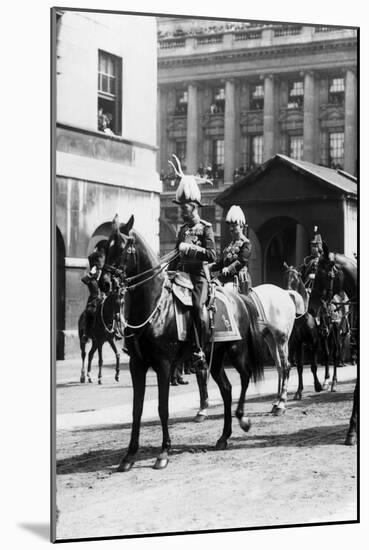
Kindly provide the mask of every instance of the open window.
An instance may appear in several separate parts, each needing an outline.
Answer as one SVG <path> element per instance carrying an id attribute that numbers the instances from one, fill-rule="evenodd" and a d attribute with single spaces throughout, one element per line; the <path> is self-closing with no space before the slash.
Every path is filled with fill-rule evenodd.
<path id="1" fill-rule="evenodd" d="M 106 52 L 99 50 L 98 55 L 98 124 L 98 130 L 111 135 L 121 135 L 122 129 L 122 59 Z"/>

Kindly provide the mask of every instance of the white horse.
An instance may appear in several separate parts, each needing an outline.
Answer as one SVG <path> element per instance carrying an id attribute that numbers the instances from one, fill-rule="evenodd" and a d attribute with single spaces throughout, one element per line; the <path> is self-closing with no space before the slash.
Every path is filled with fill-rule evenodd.
<path id="1" fill-rule="evenodd" d="M 280 415 L 285 413 L 287 399 L 290 365 L 288 357 L 288 345 L 290 337 L 296 317 L 305 313 L 305 307 L 302 297 L 296 292 L 292 290 L 285 290 L 277 286 L 270 284 L 264 284 L 253 288 L 251 294 L 258 308 L 261 320 L 259 324 L 262 335 L 269 349 L 278 372 L 278 395 L 271 412 L 276 415 Z M 253 293 L 257 295 L 258 300 L 255 300 Z"/>
<path id="2" fill-rule="evenodd" d="M 287 399 L 289 375 L 290 367 L 288 349 L 288 345 L 296 317 L 305 314 L 306 310 L 304 302 L 301 296 L 298 292 L 291 290 L 285 290 L 275 285 L 269 284 L 264 284 L 253 288 L 249 296 L 252 298 L 258 311 L 259 319 L 258 325 L 264 340 L 269 349 L 278 373 L 278 388 L 277 399 L 272 408 L 271 412 L 275 415 L 281 415 L 285 413 Z M 223 286 L 233 289 L 233 283 L 227 283 Z"/>

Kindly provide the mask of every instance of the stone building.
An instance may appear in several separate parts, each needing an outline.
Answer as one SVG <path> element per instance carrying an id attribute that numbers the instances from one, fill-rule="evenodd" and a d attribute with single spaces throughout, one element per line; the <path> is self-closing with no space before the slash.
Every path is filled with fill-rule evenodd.
<path id="1" fill-rule="evenodd" d="M 113 216 L 118 213 L 122 221 L 127 220 L 131 214 L 135 214 L 135 226 L 155 250 L 159 252 L 159 225 L 161 184 L 156 168 L 157 141 L 156 136 L 157 38 L 156 19 L 150 17 L 57 10 L 55 14 L 56 62 L 56 125 L 54 137 L 56 150 L 54 191 L 55 201 L 57 268 L 56 310 L 57 340 L 57 358 L 69 357 L 78 352 L 77 321 L 86 304 L 88 290 L 81 282 L 87 263 L 87 257 L 97 243 L 109 235 Z"/>
<path id="2" fill-rule="evenodd" d="M 341 169 L 356 176 L 356 150 L 357 124 L 356 113 L 357 91 L 356 73 L 357 63 L 357 30 L 353 28 L 341 28 L 292 24 L 268 24 L 161 18 L 158 25 L 158 122 L 159 146 L 158 166 L 163 182 L 163 192 L 161 200 L 161 253 L 172 248 L 178 223 L 177 210 L 172 203 L 176 183 L 166 163 L 172 153 L 176 154 L 189 173 L 206 171 L 214 180 L 214 187 L 202 188 L 204 201 L 207 205 L 202 211 L 203 217 L 213 222 L 218 246 L 220 248 L 222 209 L 213 199 L 225 189 L 276 154 L 335 169 Z"/>

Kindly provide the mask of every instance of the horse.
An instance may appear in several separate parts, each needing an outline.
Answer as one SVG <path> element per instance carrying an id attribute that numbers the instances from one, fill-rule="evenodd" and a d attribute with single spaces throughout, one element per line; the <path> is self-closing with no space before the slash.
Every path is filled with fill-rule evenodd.
<path id="1" fill-rule="evenodd" d="M 314 388 L 316 392 L 321 392 L 323 389 L 317 375 L 317 365 L 319 346 L 319 336 L 318 327 L 315 319 L 308 311 L 308 306 L 309 296 L 298 270 L 284 262 L 285 273 L 284 274 L 284 287 L 289 290 L 294 290 L 300 294 L 304 302 L 305 312 L 296 318 L 289 342 L 289 350 L 291 359 L 296 356 L 298 376 L 298 388 L 293 399 L 298 400 L 302 400 L 303 382 L 303 362 L 304 345 L 310 349 L 311 357 L 311 370 L 314 380 Z"/>
<path id="2" fill-rule="evenodd" d="M 358 416 L 359 402 L 358 404 L 359 398 L 359 386 L 357 381 L 356 383 L 353 398 L 353 405 L 348 432 L 347 432 L 345 441 L 345 445 L 351 446 L 355 444 L 357 440 L 357 430 Z"/>
<path id="3" fill-rule="evenodd" d="M 114 325 L 117 316 L 120 310 L 120 299 L 116 292 L 112 292 L 102 299 L 98 305 L 95 317 L 95 321 L 90 334 L 91 342 L 91 347 L 88 353 L 87 378 L 88 382 L 92 384 L 91 371 L 91 365 L 96 349 L 98 352 L 98 384 L 102 385 L 102 372 L 103 360 L 102 349 L 105 342 L 109 343 L 116 357 L 115 374 L 115 380 L 119 382 L 120 366 L 120 354 L 115 343 L 114 329 Z M 78 323 L 78 331 L 80 344 L 82 363 L 82 367 L 80 377 L 80 382 L 85 384 L 86 378 L 85 366 L 86 348 L 86 343 L 83 339 L 83 326 L 85 326 L 85 321 L 86 311 L 84 311 L 79 318 Z"/>
<path id="4" fill-rule="evenodd" d="M 108 342 L 114 353 L 116 358 L 115 373 L 115 380 L 119 382 L 120 366 L 120 354 L 115 343 L 115 331 L 118 327 L 120 317 L 121 297 L 120 292 L 119 277 L 120 273 L 113 269 L 104 266 L 103 269 L 102 279 L 104 279 L 104 291 L 97 305 L 94 323 L 89 335 L 88 336 L 91 340 L 91 347 L 88 354 L 87 379 L 89 383 L 92 383 L 91 372 L 91 365 L 96 349 L 98 352 L 98 384 L 102 385 L 102 372 L 103 360 L 102 349 L 105 342 Z M 86 343 L 83 338 L 84 328 L 86 325 L 86 310 L 84 310 L 80 316 L 78 322 L 78 330 L 82 362 L 82 367 L 80 377 L 80 382 L 85 384 L 86 378 L 85 364 L 86 350 Z M 104 245 L 107 261 L 109 262 L 112 253 L 111 238 Z"/>
<path id="5" fill-rule="evenodd" d="M 128 449 L 122 458 L 118 468 L 118 472 L 128 472 L 135 462 L 139 444 L 140 426 L 144 400 L 147 370 L 151 366 L 156 373 L 158 386 L 158 410 L 162 428 L 162 441 L 161 450 L 154 464 L 154 469 L 164 469 L 169 461 L 168 454 L 171 448 L 171 443 L 168 427 L 168 405 L 171 369 L 172 364 L 185 358 L 193 348 L 190 342 L 179 342 L 174 311 L 174 299 L 170 282 L 165 270 L 166 262 L 159 263 L 156 255 L 145 241 L 133 228 L 134 219 L 133 215 L 127 224 L 120 226 L 120 231 L 112 242 L 110 264 L 123 271 L 124 306 L 122 312 L 122 321 L 125 328 L 125 339 L 129 354 L 129 366 L 133 388 L 132 430 Z M 227 351 L 233 365 L 239 373 L 241 381 L 241 390 L 236 411 L 236 415 L 242 430 L 248 431 L 251 423 L 244 413 L 244 401 L 250 378 L 256 381 L 263 377 L 263 357 L 262 344 L 255 322 L 257 314 L 250 300 L 231 291 L 226 291 L 227 297 L 232 306 L 242 340 L 214 344 L 211 374 L 218 386 L 224 403 L 224 416 L 223 431 L 215 446 L 218 451 L 226 449 L 228 439 L 232 434 L 231 387 L 223 367 L 223 355 Z M 198 369 L 197 376 L 206 384 L 209 373 L 207 369 Z M 211 344 L 204 349 L 208 364 L 211 356 Z"/>
<path id="6" fill-rule="evenodd" d="M 342 254 L 330 252 L 324 242 L 323 253 L 318 263 L 309 305 L 309 310 L 317 317 L 321 319 L 321 333 L 323 337 L 323 344 L 324 360 L 326 367 L 326 380 L 329 380 L 329 362 L 330 346 L 333 352 L 334 370 L 331 390 L 336 392 L 337 377 L 336 370 L 338 365 L 342 363 L 344 344 L 348 336 L 352 339 L 357 329 L 357 265 L 355 261 Z M 349 318 L 351 308 L 354 327 L 351 328 Z M 354 338 L 354 347 L 357 347 L 357 338 Z"/>
<path id="7" fill-rule="evenodd" d="M 352 310 L 353 325 L 350 329 L 352 344 L 356 355 L 358 343 L 358 318 L 357 295 L 357 262 L 354 260 L 342 254 L 332 252 L 330 253 L 325 243 L 323 243 L 323 253 L 318 263 L 310 304 L 314 314 L 319 308 L 322 300 L 338 294 L 344 290 L 348 298 L 348 304 Z M 347 434 L 345 443 L 349 445 L 354 444 L 356 440 L 356 432 L 358 409 L 358 381 L 354 391 L 353 407 L 349 430 Z"/>
<path id="8" fill-rule="evenodd" d="M 320 307 L 318 311 L 319 329 L 319 333 L 321 338 L 322 348 L 322 359 L 325 366 L 325 379 L 323 389 L 328 389 L 330 376 L 329 371 L 330 356 L 332 359 L 334 368 L 331 389 L 332 392 L 337 391 L 337 367 L 341 365 L 343 360 L 344 345 L 349 332 L 349 327 L 347 318 L 348 312 L 348 308 L 345 304 L 347 297 L 346 293 L 345 296 L 335 295 L 330 302 L 322 299 Z"/>

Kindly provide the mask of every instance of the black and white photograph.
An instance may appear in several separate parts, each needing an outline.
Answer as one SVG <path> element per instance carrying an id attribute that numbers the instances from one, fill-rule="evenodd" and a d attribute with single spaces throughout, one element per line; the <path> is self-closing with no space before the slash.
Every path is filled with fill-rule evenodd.
<path id="1" fill-rule="evenodd" d="M 360 165 L 358 152 L 359 104 L 359 27 L 333 24 L 329 19 L 300 23 L 298 14 L 282 21 L 269 20 L 265 9 L 258 20 L 228 13 L 221 17 L 174 13 L 155 13 L 155 4 L 151 13 L 58 7 L 51 9 L 51 125 L 52 385 L 51 461 L 52 541 L 66 541 L 353 523 L 359 522 L 358 450 L 359 382 L 358 198 Z"/>

